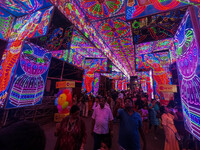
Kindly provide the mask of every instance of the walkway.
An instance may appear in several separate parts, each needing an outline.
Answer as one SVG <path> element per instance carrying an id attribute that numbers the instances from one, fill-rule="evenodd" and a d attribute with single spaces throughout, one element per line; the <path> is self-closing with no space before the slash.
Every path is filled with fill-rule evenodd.
<path id="1" fill-rule="evenodd" d="M 155 140 L 153 135 L 154 134 L 150 133 L 146 135 L 147 145 L 147 150 L 163 150 L 164 148 L 164 134 L 163 130 L 159 129 L 158 132 L 158 136 L 157 134 L 158 140 Z M 56 138 L 54 135 L 55 127 L 55 123 L 51 122 L 53 123 L 50 123 L 42 126 L 45 131 L 46 137 L 46 146 L 45 150 L 53 150 L 55 145 L 56 139 Z M 93 138 L 91 135 L 91 118 L 83 118 L 86 124 L 87 132 L 87 141 L 85 146 L 85 150 L 92 150 L 93 148 Z M 112 148 L 111 150 L 118 150 L 118 146 L 117 142 L 118 138 L 118 131 L 119 123 L 114 123 L 114 132 Z"/>

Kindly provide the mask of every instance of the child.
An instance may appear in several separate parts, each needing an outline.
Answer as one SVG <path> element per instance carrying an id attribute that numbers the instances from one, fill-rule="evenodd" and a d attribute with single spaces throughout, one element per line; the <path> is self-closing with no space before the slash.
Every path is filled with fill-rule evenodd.
<path id="1" fill-rule="evenodd" d="M 147 105 L 144 105 L 144 108 L 141 109 L 141 112 L 142 116 L 141 114 L 143 123 L 143 128 L 145 133 L 148 133 L 148 109 Z"/>

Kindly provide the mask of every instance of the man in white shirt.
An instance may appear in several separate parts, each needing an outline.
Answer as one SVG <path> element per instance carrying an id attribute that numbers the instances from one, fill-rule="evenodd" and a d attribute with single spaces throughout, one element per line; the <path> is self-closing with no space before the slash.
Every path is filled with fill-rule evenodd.
<path id="1" fill-rule="evenodd" d="M 121 91 L 118 95 L 118 99 L 119 98 L 123 99 L 124 97 L 123 93 Z"/>
<path id="2" fill-rule="evenodd" d="M 101 97 L 99 101 L 99 106 L 97 106 L 94 110 L 92 117 L 92 133 L 94 136 L 94 150 L 100 149 L 101 144 L 102 140 L 106 137 L 109 137 L 113 135 L 113 116 L 110 107 L 106 107 L 105 105 L 106 103 L 106 99 L 105 97 Z M 109 133 L 110 130 L 110 135 Z"/>

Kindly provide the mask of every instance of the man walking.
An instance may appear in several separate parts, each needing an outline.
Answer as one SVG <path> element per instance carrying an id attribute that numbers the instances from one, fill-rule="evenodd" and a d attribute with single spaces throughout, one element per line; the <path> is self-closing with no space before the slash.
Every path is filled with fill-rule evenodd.
<path id="1" fill-rule="evenodd" d="M 92 133 L 94 136 L 94 150 L 100 149 L 101 143 L 104 138 L 110 138 L 110 135 L 112 136 L 113 134 L 113 116 L 110 107 L 105 106 L 106 100 L 106 98 L 105 97 L 101 97 L 99 101 L 99 105 L 95 108 L 92 117 Z M 110 130 L 110 134 L 109 133 Z"/>
<path id="2" fill-rule="evenodd" d="M 146 142 L 143 131 L 142 126 L 142 120 L 140 114 L 136 112 L 134 112 L 133 107 L 133 103 L 132 99 L 128 98 L 124 99 L 125 109 L 119 109 L 120 105 L 118 102 L 114 110 L 114 116 L 117 116 L 120 120 L 119 135 L 119 139 L 118 141 L 120 146 L 120 150 L 140 150 L 140 138 L 139 133 L 140 133 L 144 143 L 144 145 L 143 149 L 146 150 Z"/>

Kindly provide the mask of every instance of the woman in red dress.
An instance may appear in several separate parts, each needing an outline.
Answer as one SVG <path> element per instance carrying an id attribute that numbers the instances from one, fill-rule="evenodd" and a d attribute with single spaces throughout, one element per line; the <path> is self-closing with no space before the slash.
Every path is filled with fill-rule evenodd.
<path id="1" fill-rule="evenodd" d="M 58 136 L 57 142 L 56 143 L 55 150 L 83 150 L 86 140 L 86 130 L 84 121 L 80 118 L 80 110 L 78 106 L 76 105 L 71 106 L 70 115 L 63 119 L 56 133 Z"/>

